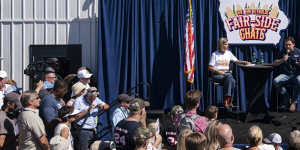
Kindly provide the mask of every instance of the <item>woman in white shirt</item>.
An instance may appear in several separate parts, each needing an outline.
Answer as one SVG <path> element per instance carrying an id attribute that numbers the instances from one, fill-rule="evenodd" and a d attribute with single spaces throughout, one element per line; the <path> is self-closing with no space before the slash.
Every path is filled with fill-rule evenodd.
<path id="1" fill-rule="evenodd" d="M 251 63 L 245 61 L 241 61 L 236 58 L 228 49 L 228 39 L 223 37 L 219 39 L 218 44 L 217 43 L 218 50 L 212 53 L 209 64 L 208 69 L 212 72 L 212 76 L 211 76 L 214 81 L 220 83 L 224 86 L 223 91 L 224 102 L 224 106 L 228 109 L 233 106 L 232 105 L 231 98 L 233 95 L 233 91 L 235 87 L 235 80 L 232 75 L 229 69 L 229 65 L 231 61 L 237 64 L 242 64 L 246 65 Z"/>
<path id="2" fill-rule="evenodd" d="M 54 136 L 60 136 L 66 139 L 67 139 L 68 143 L 68 150 L 73 150 L 73 146 L 72 137 L 70 130 L 70 128 L 71 122 L 75 120 L 76 118 L 76 114 L 80 113 L 78 111 L 74 111 L 74 107 L 70 106 L 63 106 L 58 112 L 58 116 L 61 121 L 56 127 L 54 131 Z"/>

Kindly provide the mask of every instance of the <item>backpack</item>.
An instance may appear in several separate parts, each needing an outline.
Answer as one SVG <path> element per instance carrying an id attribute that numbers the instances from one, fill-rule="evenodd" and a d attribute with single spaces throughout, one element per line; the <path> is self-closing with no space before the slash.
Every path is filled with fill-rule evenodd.
<path id="1" fill-rule="evenodd" d="M 188 116 L 184 113 L 180 115 L 178 121 L 179 119 L 178 123 L 177 132 L 179 136 L 180 131 L 181 131 L 186 128 L 191 129 L 194 133 L 195 123 L 194 125 L 194 120 L 199 117 L 201 117 L 197 114 L 193 114 L 192 116 Z"/>
<path id="2" fill-rule="evenodd" d="M 55 136 L 50 139 L 50 144 L 49 142 L 50 146 L 50 149 L 53 150 L 68 150 L 69 148 L 69 144 L 70 144 L 68 140 L 63 137 L 59 135 L 57 135 Z"/>

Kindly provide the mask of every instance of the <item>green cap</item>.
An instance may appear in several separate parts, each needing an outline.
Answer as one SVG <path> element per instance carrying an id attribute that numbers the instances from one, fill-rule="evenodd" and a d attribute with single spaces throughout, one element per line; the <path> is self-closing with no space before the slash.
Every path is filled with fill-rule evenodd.
<path id="1" fill-rule="evenodd" d="M 147 101 L 145 101 L 139 98 L 136 98 L 130 102 L 129 106 L 129 110 L 133 112 L 136 112 L 146 107 L 150 106 L 150 103 Z"/>
<path id="2" fill-rule="evenodd" d="M 171 114 L 175 116 L 180 114 L 184 112 L 183 108 L 181 108 L 183 107 L 179 105 L 175 105 L 171 110 Z"/>
<path id="3" fill-rule="evenodd" d="M 136 141 L 146 140 L 155 135 L 151 132 L 151 130 L 147 128 L 139 127 L 135 132 L 133 136 L 133 139 Z"/>

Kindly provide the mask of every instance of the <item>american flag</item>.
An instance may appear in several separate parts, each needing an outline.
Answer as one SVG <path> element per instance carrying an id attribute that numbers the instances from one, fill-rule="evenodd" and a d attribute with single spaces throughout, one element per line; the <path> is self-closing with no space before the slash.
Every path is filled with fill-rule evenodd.
<path id="1" fill-rule="evenodd" d="M 190 12 L 188 12 L 186 21 L 184 42 L 185 52 L 185 64 L 184 68 L 185 74 L 187 77 L 187 81 L 192 84 L 194 83 L 194 69 L 195 59 L 194 42 L 194 29 L 192 21 L 192 11 L 190 8 Z"/>

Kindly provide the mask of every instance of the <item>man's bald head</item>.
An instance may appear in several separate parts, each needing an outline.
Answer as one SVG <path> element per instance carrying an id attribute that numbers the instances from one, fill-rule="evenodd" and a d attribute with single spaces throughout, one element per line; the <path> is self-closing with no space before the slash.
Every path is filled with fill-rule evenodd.
<path id="1" fill-rule="evenodd" d="M 228 144 L 233 144 L 233 140 L 234 136 L 233 138 L 232 127 L 231 129 L 230 125 L 226 124 L 223 124 L 219 126 L 218 129 L 218 139 L 221 146 Z"/>

